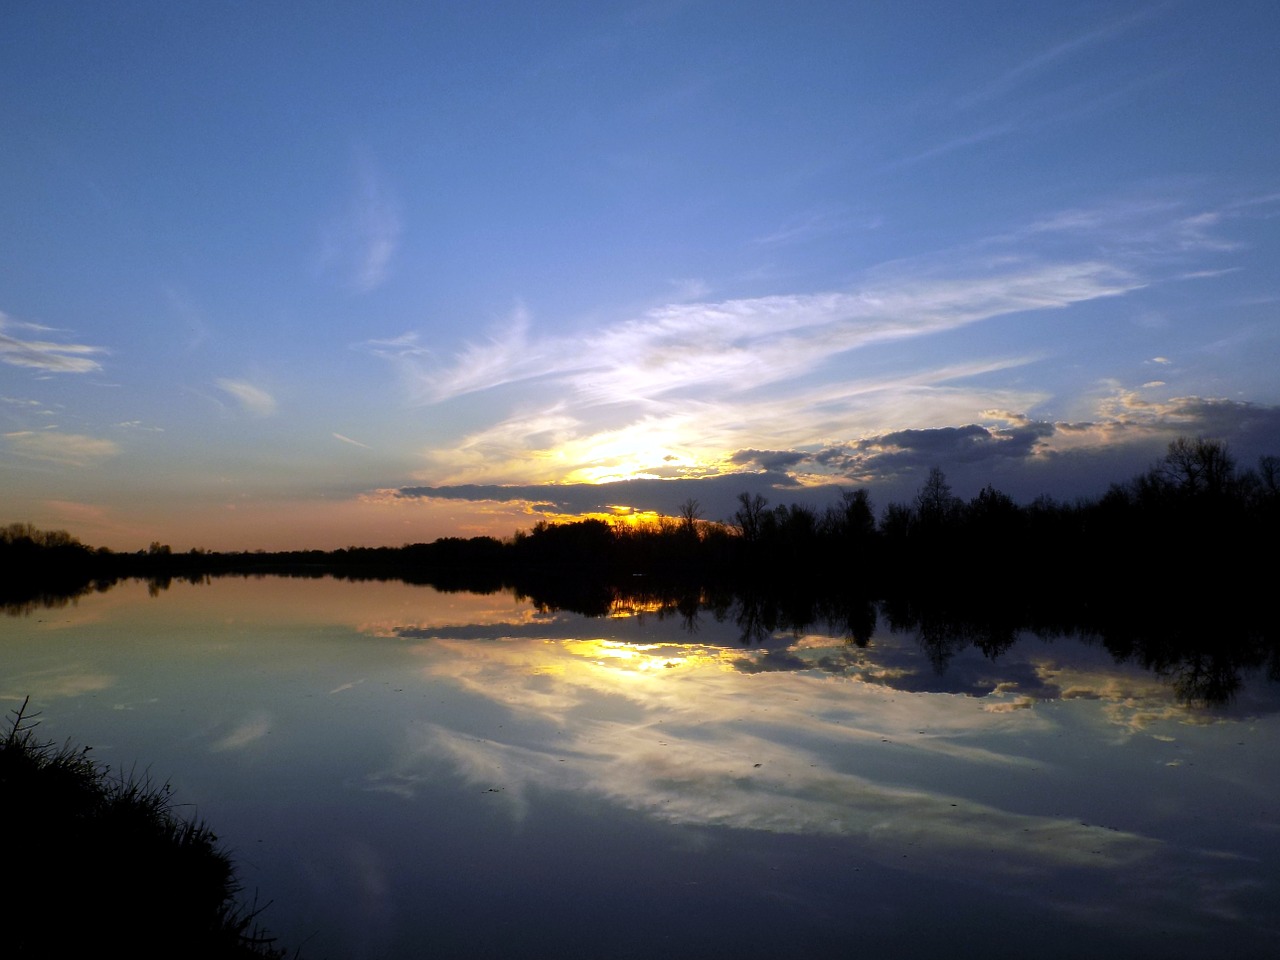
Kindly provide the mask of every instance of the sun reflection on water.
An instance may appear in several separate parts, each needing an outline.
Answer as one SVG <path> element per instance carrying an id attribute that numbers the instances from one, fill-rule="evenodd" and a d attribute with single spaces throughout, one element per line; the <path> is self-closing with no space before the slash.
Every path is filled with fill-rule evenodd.
<path id="1" fill-rule="evenodd" d="M 562 646 L 566 652 L 590 661 L 598 666 L 607 666 L 615 669 L 644 672 L 673 668 L 690 662 L 692 658 L 689 654 L 675 655 L 667 645 L 657 644 L 638 645 L 601 638 L 597 639 L 571 640 L 563 641 Z M 702 661 L 711 661 L 710 657 L 703 655 Z"/>

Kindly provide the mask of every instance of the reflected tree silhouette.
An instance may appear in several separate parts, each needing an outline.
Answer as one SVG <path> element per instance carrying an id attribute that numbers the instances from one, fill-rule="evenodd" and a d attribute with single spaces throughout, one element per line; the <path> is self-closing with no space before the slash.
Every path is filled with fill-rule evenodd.
<path id="1" fill-rule="evenodd" d="M 1192 706 L 1208 706 L 1225 705 L 1232 701 L 1243 685 L 1238 665 L 1225 658 L 1211 654 L 1195 653 L 1179 661 L 1171 670 L 1172 682 L 1179 701 Z"/>
<path id="2" fill-rule="evenodd" d="M 719 622 L 733 618 L 743 643 L 764 644 L 781 630 L 797 636 L 823 622 L 831 633 L 866 647 L 881 621 L 893 632 L 915 631 L 937 671 L 969 645 L 995 660 L 1027 630 L 1042 636 L 1075 636 L 1174 677 L 1190 699 L 1219 702 L 1238 688 L 1231 675 L 1265 665 L 1274 672 L 1280 646 L 1267 601 L 1272 592 L 1274 544 L 1280 540 L 1280 457 L 1262 457 L 1255 470 L 1240 471 L 1225 443 L 1201 437 L 1177 439 L 1148 471 L 1111 487 L 1098 499 L 1063 503 L 1044 496 L 1023 507 L 989 484 L 967 503 L 956 496 L 941 469 L 933 467 L 910 503 L 888 503 L 878 525 L 866 490 L 846 491 L 822 512 L 798 502 L 770 508 L 764 496 L 743 492 L 729 524 L 704 520 L 696 498 L 651 524 L 611 524 L 596 518 L 554 524 L 544 520 L 504 541 L 491 537 L 449 538 L 394 547 L 252 553 L 174 552 L 157 542 L 132 554 L 90 549 L 63 531 L 42 531 L 21 522 L 0 529 L 0 566 L 11 572 L 0 584 L 0 603 L 13 616 L 130 578 L 141 578 L 156 597 L 176 579 L 197 583 L 215 576 L 332 576 L 352 580 L 396 580 L 485 593 L 508 590 L 544 609 L 567 609 L 591 616 L 605 616 L 628 598 L 643 596 L 661 616 L 680 616 L 687 632 L 697 633 L 702 612 L 710 608 Z M 1098 575 L 1099 558 L 1160 557 L 1163 565 L 1138 576 Z M 1186 624 L 1239 609 L 1241 615 L 1193 640 L 1186 637 Z"/>
<path id="3" fill-rule="evenodd" d="M 696 594 L 686 594 L 677 601 L 676 607 L 682 617 L 682 628 L 688 633 L 692 635 L 699 632 L 699 616 L 703 606 L 701 597 Z"/>

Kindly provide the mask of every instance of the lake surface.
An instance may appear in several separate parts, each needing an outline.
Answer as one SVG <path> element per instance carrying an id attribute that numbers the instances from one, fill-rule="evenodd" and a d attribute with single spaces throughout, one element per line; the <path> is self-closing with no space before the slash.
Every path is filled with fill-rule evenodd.
<path id="1" fill-rule="evenodd" d="M 739 623 L 622 606 L 606 619 L 542 610 L 509 594 L 448 593 L 401 583 L 226 578 L 154 592 L 136 580 L 65 606 L 0 618 L 0 696 L 9 710 L 30 694 L 45 738 L 92 745 L 99 761 L 169 781 L 231 851 L 247 891 L 269 902 L 261 923 L 306 958 L 932 957 L 1276 957 L 1280 928 L 1280 690 L 1249 674 L 1229 704 L 1208 708 L 1180 704 L 1171 679 L 1119 663 L 1101 646 L 1023 636 L 992 659 L 973 646 L 954 651 L 943 666 L 916 636 L 877 626 L 865 647 L 823 633 L 759 632 L 745 644 Z"/>

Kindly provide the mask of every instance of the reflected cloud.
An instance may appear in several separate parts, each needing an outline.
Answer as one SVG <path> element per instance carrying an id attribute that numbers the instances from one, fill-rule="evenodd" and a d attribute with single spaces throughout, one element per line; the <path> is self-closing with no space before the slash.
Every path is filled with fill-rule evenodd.
<path id="1" fill-rule="evenodd" d="M 540 858 L 599 829 L 707 848 L 704 865 L 720 852 L 780 852 L 799 871 L 778 886 L 807 897 L 828 881 L 812 864 L 852 864 L 837 883 L 924 884 L 934 897 L 963 885 L 999 908 L 1054 908 L 1073 918 L 1167 930 L 1170 917 L 1197 929 L 1219 916 L 1263 930 L 1269 885 L 1257 879 L 1274 777 L 1252 762 L 1272 749 L 1276 720 L 1192 728 L 1159 717 L 1173 700 L 1168 685 L 1100 645 L 1011 635 L 992 656 L 973 639 L 981 630 L 872 632 L 864 647 L 829 633 L 772 630 L 758 644 L 742 645 L 732 610 L 705 616 L 696 635 L 682 632 L 672 608 L 647 595 L 597 619 L 538 610 L 510 595 L 449 594 L 400 583 L 226 578 L 200 586 L 177 582 L 155 601 L 138 582 L 83 601 L 86 608 L 113 609 L 107 623 L 65 638 L 56 656 L 80 655 L 91 637 L 95 661 L 121 671 L 129 690 L 74 705 L 83 721 L 131 696 L 149 709 L 111 715 L 126 726 L 155 728 L 160 747 L 136 752 L 255 777 L 266 768 L 241 762 L 249 753 L 272 766 L 273 789 L 288 789 L 345 851 L 340 867 L 353 893 L 382 904 L 389 888 L 405 890 L 405 863 L 423 864 L 435 883 L 453 883 L 451 870 L 479 846 L 483 871 L 499 870 L 525 853 L 535 884 L 544 874 Z M 10 620 L 18 676 L 4 679 L 4 696 L 58 690 L 71 697 L 115 681 L 104 671 L 76 665 L 45 673 L 54 623 Z M 944 674 L 938 674 L 927 641 L 953 639 Z M 1204 832 L 1200 809 L 1221 802 L 1223 829 Z M 471 864 L 458 875 L 482 886 L 494 878 Z M 593 869 L 614 851 L 578 848 Z M 301 819 L 295 832 L 304 848 L 317 834 Z M 430 861 L 441 838 L 457 860 Z M 222 686 L 244 710 L 226 714 Z M 1249 749 L 1213 751 L 1249 737 Z"/>
<path id="2" fill-rule="evenodd" d="M 777 761 L 792 748 L 737 731 L 737 724 L 753 724 L 752 684 L 758 679 L 737 668 L 742 660 L 775 656 L 777 652 L 688 644 L 636 645 L 601 639 L 524 640 L 515 638 L 490 642 L 439 640 L 414 650 L 430 662 L 424 669 L 431 677 L 448 678 L 471 691 L 558 728 L 584 705 L 622 717 L 621 727 L 607 738 L 600 737 L 613 722 L 599 719 L 588 739 L 643 751 L 657 744 L 681 752 L 713 745 L 715 755 L 724 756 L 723 741 L 754 745 L 752 749 L 726 751 L 739 757 L 735 770 L 759 752 Z M 820 677 L 772 677 L 771 692 L 794 706 L 770 708 L 769 727 L 780 727 L 782 740 L 801 732 L 848 745 L 917 737 L 921 725 L 937 733 L 959 736 L 975 730 L 981 722 L 958 701 L 945 699 L 899 704 L 888 691 L 862 684 L 833 684 Z M 911 749 L 958 755 L 999 765 L 1018 764 L 1018 759 L 931 737 L 914 744 Z"/>
<path id="3" fill-rule="evenodd" d="M 34 703 L 40 703 L 55 699 L 72 698 L 107 690 L 116 684 L 117 678 L 113 675 L 82 669 L 74 664 L 56 669 L 23 674 L 7 678 L 5 689 L 0 687 L 0 700 L 21 703 L 28 695 Z"/>
<path id="4" fill-rule="evenodd" d="M 627 643 L 598 636 L 575 636 L 566 622 L 558 636 L 482 640 L 436 637 L 411 648 L 426 679 L 453 683 L 488 706 L 471 722 L 449 719 L 414 724 L 405 734 L 395 766 L 370 775 L 367 787 L 412 797 L 447 765 L 487 803 L 521 822 L 545 794 L 571 790 L 677 825 L 852 839 L 861 855 L 897 870 L 931 873 L 944 869 L 992 885 L 1055 876 L 1066 870 L 1091 879 L 1071 889 L 1060 885 L 1047 901 L 1069 911 L 1109 911 L 1098 884 L 1137 885 L 1147 904 L 1190 898 L 1201 912 L 1235 908 L 1237 894 L 1214 885 L 1213 851 L 1174 852 L 1159 838 L 1074 818 L 996 806 L 992 795 L 1019 796 L 1018 781 L 1039 792 L 1056 764 L 1027 743 L 1067 735 L 1059 714 L 1037 709 L 1045 700 L 1073 699 L 1104 723 L 1141 729 L 1158 704 L 1169 706 L 1169 691 L 1123 679 L 1111 687 L 1087 668 L 1068 670 L 1047 656 L 1014 671 L 1021 680 L 996 682 L 981 695 L 907 693 L 899 686 L 911 671 L 876 659 L 876 647 L 855 650 L 823 636 L 806 636 L 787 646 L 761 649 L 686 642 Z M 994 777 L 1003 785 L 997 795 L 981 786 Z M 1167 858 L 1177 855 L 1181 867 L 1172 872 Z"/>
<path id="5" fill-rule="evenodd" d="M 530 603 L 517 601 L 510 593 L 441 593 L 424 586 L 412 586 L 396 581 L 351 582 L 331 579 L 219 578 L 216 589 L 175 581 L 168 592 L 198 610 L 207 602 L 221 614 L 262 624 L 299 623 L 348 625 L 362 637 L 393 638 L 421 631 L 433 635 L 440 631 L 468 626 L 493 634 L 499 625 L 521 625 L 547 615 L 538 613 Z M 125 589 L 117 588 L 95 602 L 127 602 Z"/>
<path id="6" fill-rule="evenodd" d="M 1125 735 L 1144 734 L 1155 736 L 1160 724 L 1203 725 L 1226 721 L 1224 713 L 1201 710 L 1179 698 L 1176 682 L 1142 668 L 1110 662 L 1090 667 L 1087 657 L 1077 663 L 1064 662 L 1033 639 L 1003 652 L 997 660 L 970 648 L 971 637 L 958 636 L 955 650 L 947 652 L 943 669 L 917 634 L 903 637 L 879 635 L 868 648 L 853 647 L 836 638 L 809 634 L 787 648 L 753 652 L 734 664 L 735 669 L 747 673 L 800 671 L 827 674 L 908 693 L 957 694 L 982 701 L 981 710 L 992 715 L 1031 710 L 1041 704 L 1073 700 L 1098 702 L 1097 718 Z M 1272 711 L 1263 705 L 1254 705 L 1259 710 Z"/>
<path id="7" fill-rule="evenodd" d="M 470 610 L 453 607 L 424 612 L 409 623 L 403 616 L 387 616 L 363 621 L 356 626 L 360 633 L 375 637 L 413 639 L 445 637 L 472 638 L 491 638 L 495 631 L 519 633 L 523 628 L 555 621 L 555 615 L 542 613 L 530 605 L 513 611 L 509 594 L 504 593 L 494 597 L 488 606 L 473 604 Z"/>
<path id="8" fill-rule="evenodd" d="M 1009 813 L 961 798 L 881 785 L 859 776 L 823 769 L 814 755 L 749 736 L 717 737 L 712 745 L 689 739 L 630 744 L 620 735 L 604 743 L 593 737 L 593 749 L 566 748 L 560 756 L 525 747 L 472 739 L 438 727 L 419 746 L 427 752 L 445 754 L 470 782 L 502 793 L 516 815 L 527 813 L 526 791 L 532 788 L 586 790 L 661 819 L 681 824 L 828 836 L 851 836 L 863 839 L 872 855 L 891 861 L 913 846 L 929 858 L 928 870 L 946 863 L 983 875 L 1028 875 L 1051 865 L 1108 869 L 1135 863 L 1153 854 L 1161 844 L 1147 838 L 1070 821 Z M 970 862 L 973 849 L 981 846 L 986 856 L 979 867 Z"/>
<path id="9" fill-rule="evenodd" d="M 1168 682 L 1138 669 L 1113 668 L 1090 670 L 1064 665 L 1055 661 L 1043 661 L 1036 666 L 1044 679 L 1061 687 L 1063 700 L 1100 700 L 1102 714 L 1111 725 L 1127 734 L 1151 733 L 1158 725 L 1170 722 L 1193 725 L 1211 724 L 1223 721 L 1221 715 L 1197 710 L 1177 702 Z"/>
<path id="10" fill-rule="evenodd" d="M 271 724 L 271 719 L 268 715 L 259 713 L 241 722 L 230 732 L 213 743 L 210 748 L 214 752 L 223 752 L 242 748 L 261 739 L 269 733 Z"/>
<path id="11" fill-rule="evenodd" d="M 957 867 L 985 877 L 1025 876 L 1052 867 L 1123 868 L 1143 862 L 1162 846 L 1152 839 L 1069 820 L 1004 811 L 944 790 L 914 787 L 900 779 L 905 757 L 923 750 L 966 766 L 1033 771 L 1037 764 L 966 741 L 1023 719 L 973 711 L 967 698 L 935 697 L 899 702 L 893 691 L 872 685 L 795 674 L 764 677 L 733 669 L 743 651 L 695 644 L 626 644 L 584 637 L 560 640 L 437 641 L 414 648 L 428 677 L 445 678 L 515 714 L 509 723 L 484 729 L 453 729 L 438 723 L 412 733 L 400 767 L 372 778 L 373 787 L 411 793 L 422 762 L 445 760 L 481 793 L 507 808 L 514 819 L 527 816 L 533 791 L 566 789 L 590 793 L 666 821 L 690 825 L 858 838 L 871 856 L 895 863 L 907 853 L 927 859 L 919 868 Z M 752 688 L 767 679 L 768 697 L 756 697 Z M 979 865 L 972 862 L 975 849 L 984 851 Z"/>
<path id="12" fill-rule="evenodd" d="M 1023 696 L 1011 701 L 984 705 L 983 709 L 988 712 L 993 713 L 1007 713 L 1023 709 L 1029 709 L 1033 706 L 1035 702 L 1032 698 Z"/>

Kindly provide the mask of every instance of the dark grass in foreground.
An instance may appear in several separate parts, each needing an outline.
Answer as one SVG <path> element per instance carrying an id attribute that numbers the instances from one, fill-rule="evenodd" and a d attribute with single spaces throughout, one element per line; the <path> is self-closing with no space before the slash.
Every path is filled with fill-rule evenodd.
<path id="1" fill-rule="evenodd" d="M 233 866 L 208 825 L 176 815 L 169 785 L 111 770 L 89 758 L 89 749 L 38 740 L 34 732 L 36 723 L 26 701 L 10 715 L 7 732 L 0 739 L 0 852 L 3 856 L 4 893 L 0 924 L 6 957 L 86 956 L 110 953 L 127 957 L 282 958 L 288 955 L 257 929 L 254 909 L 240 906 Z"/>

